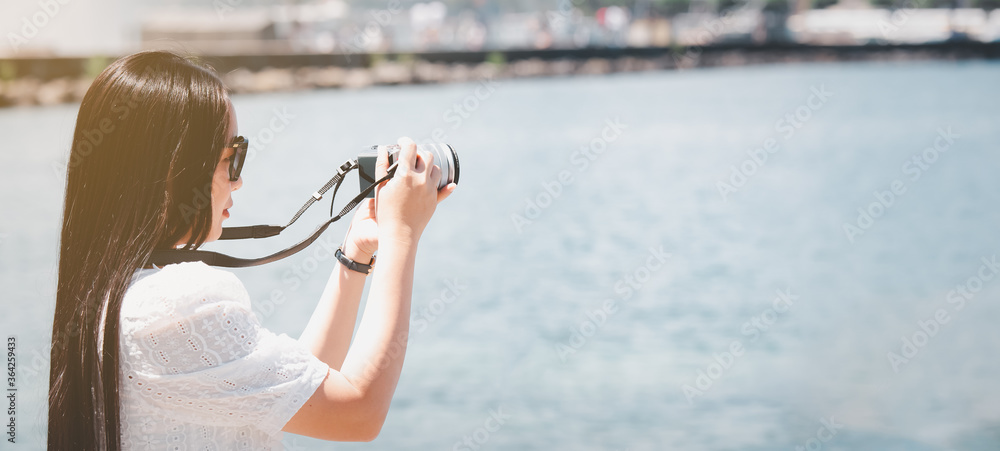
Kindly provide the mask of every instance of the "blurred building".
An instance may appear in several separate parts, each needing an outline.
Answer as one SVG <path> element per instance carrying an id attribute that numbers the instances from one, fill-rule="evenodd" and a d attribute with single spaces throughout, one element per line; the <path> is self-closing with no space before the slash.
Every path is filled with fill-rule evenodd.
<path id="1" fill-rule="evenodd" d="M 121 0 L 37 0 L 33 1 L 6 1 L 0 8 L 0 33 L 5 38 L 0 47 L 0 57 L 65 56 L 96 55 L 118 55 L 139 49 L 142 5 Z"/>
<path id="2" fill-rule="evenodd" d="M 922 43 L 955 40 L 969 40 L 992 42 L 1000 39 L 1000 10 L 987 11 L 969 8 L 957 9 L 899 9 L 893 10 L 872 8 L 866 3 L 837 4 L 829 8 L 804 11 L 789 17 L 787 25 L 789 31 L 796 41 L 811 44 L 835 44 L 846 45 L 876 43 Z"/>
<path id="3" fill-rule="evenodd" d="M 260 0 L 185 0 L 124 2 L 119 0 L 43 0 L 32 2 L 6 2 L 0 15 L 0 28 L 9 42 L 0 48 L 0 57 L 118 55 L 142 49 L 163 48 L 203 54 L 369 53 L 376 52 L 476 51 L 519 49 L 538 49 L 697 46 L 725 43 L 797 42 L 811 44 L 860 45 L 870 43 L 913 43 L 967 40 L 990 42 L 1000 39 L 1000 11 L 971 8 L 943 9 L 874 7 L 869 0 L 841 0 L 835 4 L 795 0 L 681 0 L 669 2 L 634 1 L 618 6 L 609 1 L 579 2 L 552 0 L 528 3 L 492 2 L 484 0 L 446 1 L 304 0 L 275 2 Z"/>

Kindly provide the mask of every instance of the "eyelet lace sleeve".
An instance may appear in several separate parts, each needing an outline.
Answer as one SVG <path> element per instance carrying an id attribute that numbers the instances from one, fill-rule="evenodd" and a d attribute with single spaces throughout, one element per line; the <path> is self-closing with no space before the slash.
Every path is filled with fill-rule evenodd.
<path id="1" fill-rule="evenodd" d="M 280 440 L 280 430 L 322 383 L 329 369 L 302 344 L 284 334 L 277 335 L 263 328 L 250 307 L 249 296 L 235 275 L 196 262 L 168 266 L 152 274 L 134 281 L 125 296 L 121 314 L 121 371 L 123 422 L 123 440 L 156 435 L 158 425 L 144 420 L 151 415 L 168 420 L 162 423 L 164 444 L 180 441 L 189 446 L 208 440 L 220 449 L 235 448 L 219 442 L 249 436 L 246 447 L 257 447 L 251 442 Z M 182 433 L 171 436 L 170 428 L 179 428 Z M 263 435 L 254 440 L 254 433 Z"/>

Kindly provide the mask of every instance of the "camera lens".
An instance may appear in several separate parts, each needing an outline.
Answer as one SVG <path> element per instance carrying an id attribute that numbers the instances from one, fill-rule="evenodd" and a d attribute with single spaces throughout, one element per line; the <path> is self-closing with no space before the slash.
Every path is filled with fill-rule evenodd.
<path id="1" fill-rule="evenodd" d="M 430 152 L 433 156 L 435 164 L 441 171 L 442 175 L 437 188 L 440 190 L 449 184 L 459 182 L 460 168 L 457 152 L 448 144 L 438 143 L 427 143 L 429 144 L 418 145 L 417 149 Z M 366 149 L 358 155 L 360 189 L 364 190 L 377 180 L 375 169 L 378 151 L 379 148 L 385 148 L 389 154 L 389 165 L 393 164 L 398 157 L 400 149 L 397 144 L 380 146 L 376 145 Z M 373 193 L 369 193 L 369 197 L 373 197 Z"/>
<path id="2" fill-rule="evenodd" d="M 438 186 L 439 190 L 451 183 L 458 183 L 460 172 L 459 160 L 457 154 L 453 148 L 447 144 L 429 143 L 418 146 L 418 150 L 425 150 L 431 152 L 434 157 L 435 164 L 441 171 L 442 176 Z"/>

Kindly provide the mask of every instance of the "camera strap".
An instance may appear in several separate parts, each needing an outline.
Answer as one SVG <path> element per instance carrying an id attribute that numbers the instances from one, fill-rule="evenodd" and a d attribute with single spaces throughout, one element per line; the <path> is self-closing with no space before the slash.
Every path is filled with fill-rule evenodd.
<path id="1" fill-rule="evenodd" d="M 219 239 L 233 240 L 276 236 L 299 219 L 304 212 L 315 203 L 322 199 L 324 194 L 333 187 L 334 192 L 331 196 L 331 217 L 323 223 L 309 236 L 291 247 L 260 258 L 239 258 L 212 251 L 168 249 L 154 250 L 147 262 L 161 267 L 170 264 L 195 261 L 200 261 L 211 266 L 234 268 L 257 266 L 283 259 L 301 251 L 311 244 L 332 224 L 354 209 L 361 201 L 379 185 L 393 176 L 396 169 L 395 163 L 388 168 L 387 174 L 363 190 L 355 197 L 334 217 L 333 212 L 333 201 L 346 174 L 359 167 L 357 160 L 350 160 L 339 167 L 336 175 L 312 195 L 286 225 L 259 225 L 224 228 Z"/>

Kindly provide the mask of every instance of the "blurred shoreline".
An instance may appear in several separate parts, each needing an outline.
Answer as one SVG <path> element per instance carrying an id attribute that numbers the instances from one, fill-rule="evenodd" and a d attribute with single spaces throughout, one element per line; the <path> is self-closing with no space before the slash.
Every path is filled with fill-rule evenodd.
<path id="1" fill-rule="evenodd" d="M 626 72 L 693 69 L 697 68 L 792 63 L 856 61 L 959 60 L 1000 60 L 1000 42 L 952 41 L 920 44 L 818 45 L 790 43 L 736 44 L 713 44 L 701 46 L 594 48 L 532 50 L 426 52 L 418 53 L 364 53 L 199 55 L 195 57 L 217 69 L 234 93 L 273 92 L 318 89 L 357 89 L 369 86 L 461 82 L 488 79 L 608 74 Z M 59 104 L 80 101 L 93 79 L 115 57 L 45 57 L 0 59 L 0 107 Z"/>

